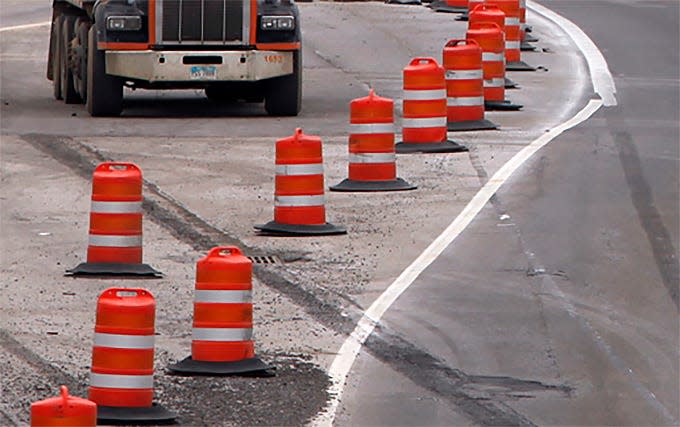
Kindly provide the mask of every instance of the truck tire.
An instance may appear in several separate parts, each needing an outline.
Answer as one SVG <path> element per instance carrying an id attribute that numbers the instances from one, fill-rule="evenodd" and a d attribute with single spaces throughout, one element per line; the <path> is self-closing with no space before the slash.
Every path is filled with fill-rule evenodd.
<path id="1" fill-rule="evenodd" d="M 53 95 L 56 100 L 62 100 L 61 87 L 61 80 L 60 78 L 61 74 L 60 70 L 61 62 L 60 48 L 61 44 L 61 31 L 63 19 L 63 16 L 58 16 L 52 23 L 52 28 L 50 40 L 51 45 L 50 49 L 52 53 L 51 58 L 51 62 L 49 65 L 51 69 L 53 89 Z"/>
<path id="2" fill-rule="evenodd" d="M 60 72 L 61 94 L 63 99 L 66 104 L 75 104 L 83 102 L 75 88 L 73 75 L 71 67 L 71 42 L 74 36 L 74 23 L 77 17 L 71 16 L 65 16 L 62 23 L 61 36 Z"/>
<path id="3" fill-rule="evenodd" d="M 266 85 L 265 100 L 265 109 L 270 116 L 297 116 L 301 109 L 302 87 L 302 71 L 301 50 L 294 52 L 293 74 L 281 77 L 274 78 L 268 81 Z"/>
<path id="4" fill-rule="evenodd" d="M 94 117 L 119 116 L 122 111 L 123 91 L 123 80 L 117 76 L 106 75 L 105 60 L 105 52 L 97 49 L 97 38 L 96 29 L 94 26 L 89 29 L 88 34 L 87 89 L 86 106 L 89 113 Z"/>
<path id="5" fill-rule="evenodd" d="M 77 91 L 81 98 L 82 102 L 85 102 L 87 97 L 87 57 L 88 39 L 89 21 L 80 17 L 74 25 L 74 29 L 79 51 L 77 57 L 78 63 L 77 67 L 78 71 L 74 75 L 74 84 Z"/>

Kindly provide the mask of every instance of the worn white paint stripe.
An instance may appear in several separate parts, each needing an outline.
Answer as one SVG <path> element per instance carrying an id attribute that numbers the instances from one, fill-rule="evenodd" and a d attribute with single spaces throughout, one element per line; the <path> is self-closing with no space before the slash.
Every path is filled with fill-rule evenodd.
<path id="1" fill-rule="evenodd" d="M 113 202 L 91 201 L 91 212 L 94 213 L 121 214 L 131 214 L 142 213 L 142 201 L 128 202 Z"/>
<path id="2" fill-rule="evenodd" d="M 290 176 L 303 175 L 316 175 L 323 174 L 323 164 L 287 164 L 286 165 L 280 164 L 276 164 L 276 175 Z"/>
<path id="3" fill-rule="evenodd" d="M 424 118 L 402 118 L 402 128 L 426 128 L 447 127 L 447 118 L 445 112 L 444 115 L 440 117 Z"/>
<path id="4" fill-rule="evenodd" d="M 103 347 L 125 349 L 154 349 L 155 335 L 129 335 L 100 333 L 95 333 L 94 342 L 94 346 Z"/>
<path id="5" fill-rule="evenodd" d="M 153 388 L 153 375 L 125 375 L 103 374 L 91 372 L 90 375 L 90 386 L 94 387 L 109 388 L 136 389 L 149 389 Z"/>
<path id="6" fill-rule="evenodd" d="M 222 342 L 229 342 L 248 341 L 252 339 L 252 328 L 192 328 L 192 340 Z"/>
<path id="7" fill-rule="evenodd" d="M 142 235 L 131 236 L 109 235 L 98 235 L 90 234 L 89 237 L 89 242 L 88 242 L 90 246 L 107 247 L 135 247 L 142 246 Z"/>
<path id="8" fill-rule="evenodd" d="M 309 196 L 275 196 L 275 205 L 279 207 L 303 207 L 320 206 L 324 205 L 325 201 L 324 195 L 311 195 Z"/>
<path id="9" fill-rule="evenodd" d="M 368 123 L 366 124 L 350 124 L 349 132 L 352 134 L 379 134 L 394 133 L 394 123 Z"/>
<path id="10" fill-rule="evenodd" d="M 500 62 L 504 60 L 504 55 L 503 53 L 483 52 L 482 55 L 482 61 L 485 62 Z"/>
<path id="11" fill-rule="evenodd" d="M 476 69 L 474 70 L 447 70 L 445 74 L 445 80 L 468 80 L 481 79 L 483 76 L 483 69 Z"/>
<path id="12" fill-rule="evenodd" d="M 329 370 L 329 375 L 332 381 L 329 392 L 332 397 L 326 408 L 311 423 L 315 426 L 332 426 L 341 399 L 348 374 L 363 344 L 372 333 L 384 314 L 399 297 L 415 280 L 462 232 L 468 226 L 490 199 L 515 171 L 527 160 L 540 149 L 565 131 L 586 120 L 602 106 L 601 100 L 592 100 L 572 118 L 542 135 L 519 152 L 496 172 L 493 176 L 477 193 L 450 225 L 427 247 L 373 303 L 364 314 L 351 334 L 342 345 Z"/>
<path id="13" fill-rule="evenodd" d="M 602 98 L 605 107 L 617 105 L 616 94 L 616 88 L 614 80 L 604 56 L 592 40 L 574 23 L 532 0 L 527 0 L 527 6 L 535 12 L 541 15 L 561 27 L 575 43 L 578 49 L 582 52 L 586 59 L 595 92 Z"/>
<path id="14" fill-rule="evenodd" d="M 446 89 L 438 89 L 434 90 L 403 90 L 403 100 L 416 101 L 443 100 L 446 96 Z"/>
<path id="15" fill-rule="evenodd" d="M 349 153 L 349 163 L 364 163 L 362 164 L 371 163 L 392 163 L 396 161 L 396 153 Z"/>
<path id="16" fill-rule="evenodd" d="M 447 107 L 473 106 L 479 106 L 484 104 L 484 99 L 483 95 L 478 97 L 451 97 L 447 98 Z"/>
<path id="17" fill-rule="evenodd" d="M 248 303 L 252 302 L 252 291 L 248 290 L 196 290 L 194 296 L 194 302 L 199 303 Z"/>
<path id="18" fill-rule="evenodd" d="M 43 22 L 42 22 L 27 24 L 12 26 L 0 28 L 0 33 L 2 32 L 15 31 L 19 30 L 30 29 L 45 26 L 51 25 L 51 21 L 45 21 Z"/>

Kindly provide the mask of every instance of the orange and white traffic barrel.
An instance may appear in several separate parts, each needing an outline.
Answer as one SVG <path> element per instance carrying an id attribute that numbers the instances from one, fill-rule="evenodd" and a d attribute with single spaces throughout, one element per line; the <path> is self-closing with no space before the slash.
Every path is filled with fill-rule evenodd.
<path id="1" fill-rule="evenodd" d="M 84 427 L 89 426 L 93 427 L 97 425 L 97 405 L 92 401 L 76 397 L 69 395 L 68 388 L 63 385 L 60 388 L 60 396 L 46 399 L 31 404 L 30 413 L 30 426 L 37 426 L 45 427 L 56 426 L 80 426 Z"/>
<path id="2" fill-rule="evenodd" d="M 276 167 L 274 220 L 262 225 L 256 225 L 254 228 L 264 233 L 282 235 L 323 235 L 342 234 L 346 233 L 346 228 L 326 222 L 322 149 L 322 143 L 319 137 L 304 134 L 301 129 L 297 128 L 293 136 L 276 141 Z"/>
<path id="3" fill-rule="evenodd" d="M 403 69 L 403 95 L 402 142 L 397 143 L 395 147 L 397 153 L 438 153 L 467 151 L 467 148 L 447 139 L 447 111 L 445 71 L 433 57 L 419 57 L 414 59 Z"/>
<path id="4" fill-rule="evenodd" d="M 468 0 L 468 2 L 467 9 L 460 15 L 456 18 L 456 20 L 461 21 L 468 21 L 470 12 L 475 9 L 478 5 L 486 3 L 485 2 L 485 0 Z"/>
<path id="5" fill-rule="evenodd" d="M 394 100 L 377 96 L 372 88 L 368 96 L 352 100 L 350 104 L 349 157 L 348 178 L 329 188 L 333 191 L 388 191 L 411 190 L 416 187 L 397 177 L 394 126 Z"/>
<path id="6" fill-rule="evenodd" d="M 521 60 L 520 25 L 520 0 L 487 0 L 487 3 L 495 5 L 501 9 L 505 14 L 505 45 L 506 71 L 536 71 L 536 68 L 530 66 Z"/>
<path id="7" fill-rule="evenodd" d="M 235 246 L 222 246 L 211 249 L 208 254 L 197 262 L 192 331 L 192 340 L 191 355 L 180 362 L 168 367 L 171 372 L 184 375 L 219 375 L 260 372 L 267 375 L 270 367 L 255 356 L 253 336 L 252 269 L 252 262 Z"/>
<path id="8" fill-rule="evenodd" d="M 101 423 L 106 422 L 171 421 L 177 416 L 158 404 L 153 404 L 153 395 L 155 316 L 155 299 L 148 290 L 137 288 L 108 288 L 100 295 L 97 305 L 94 341 L 88 398 L 97 404 L 98 408 L 97 420 Z"/>
<path id="9" fill-rule="evenodd" d="M 529 43 L 534 42 L 540 41 L 534 37 L 529 34 L 530 28 L 526 23 L 526 0 L 520 0 L 520 51 L 534 51 L 538 49 L 534 46 Z"/>
<path id="10" fill-rule="evenodd" d="M 468 0 L 435 0 L 430 3 L 429 7 L 437 12 L 456 13 L 466 13 L 468 6 Z"/>
<path id="11" fill-rule="evenodd" d="M 503 32 L 497 24 L 489 22 L 474 23 L 470 25 L 467 32 L 466 37 L 474 40 L 479 44 L 482 49 L 482 60 L 484 79 L 484 104 L 486 110 L 517 110 L 523 107 L 505 100 L 505 66 L 504 45 L 505 41 Z"/>
<path id="12" fill-rule="evenodd" d="M 488 3 L 477 5 L 470 13 L 468 26 L 483 22 L 491 22 L 497 24 L 505 33 L 505 13 L 496 5 Z M 507 89 L 519 88 L 517 84 L 511 80 L 506 75 L 504 78 L 504 87 Z"/>
<path id="13" fill-rule="evenodd" d="M 142 205 L 142 173 L 139 167 L 133 163 L 113 162 L 106 162 L 97 166 L 93 174 L 87 261 L 66 272 L 75 275 L 128 275 L 159 276 L 160 273 L 142 262 L 143 243 L 142 238 L 142 220 L 143 216 Z"/>
<path id="14" fill-rule="evenodd" d="M 497 129 L 497 125 L 485 119 L 482 60 L 482 50 L 477 41 L 456 39 L 448 41 L 443 50 L 443 64 L 445 71 L 447 102 L 447 130 L 452 131 L 481 130 L 490 130 Z"/>

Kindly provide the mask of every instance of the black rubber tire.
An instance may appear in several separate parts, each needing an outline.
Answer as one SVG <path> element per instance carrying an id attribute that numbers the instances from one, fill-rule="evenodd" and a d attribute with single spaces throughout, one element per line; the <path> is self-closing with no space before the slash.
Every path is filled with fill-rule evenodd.
<path id="1" fill-rule="evenodd" d="M 87 59 L 88 39 L 89 21 L 84 18 L 79 18 L 74 25 L 74 33 L 79 45 L 82 54 L 80 57 L 80 64 L 78 65 L 80 76 L 77 76 L 74 72 L 74 84 L 76 91 L 80 96 L 81 102 L 85 103 L 87 95 Z"/>
<path id="2" fill-rule="evenodd" d="M 53 89 L 53 95 L 56 100 L 62 100 L 61 87 L 61 75 L 60 71 L 61 61 L 61 57 L 60 53 L 61 47 L 61 29 L 63 21 L 63 16 L 59 16 L 52 22 L 52 31 L 50 40 L 52 53 L 51 58 L 51 62 L 49 65 L 51 69 Z"/>
<path id="3" fill-rule="evenodd" d="M 61 37 L 60 74 L 61 94 L 63 99 L 66 104 L 77 104 L 83 102 L 76 90 L 72 71 L 69 51 L 71 50 L 71 42 L 74 36 L 74 24 L 77 17 L 68 15 L 64 17 L 62 24 Z"/>
<path id="4" fill-rule="evenodd" d="M 294 51 L 293 74 L 281 77 L 274 78 L 268 81 L 266 85 L 265 100 L 265 109 L 270 116 L 297 116 L 301 110 L 302 90 L 302 59 L 301 50 Z"/>
<path id="5" fill-rule="evenodd" d="M 107 75 L 105 65 L 105 52 L 97 49 L 97 38 L 96 29 L 93 25 L 88 32 L 88 50 L 87 73 L 87 95 L 86 104 L 87 110 L 93 117 L 112 117 L 119 116 L 122 111 L 123 95 L 123 79 L 115 76 Z"/>

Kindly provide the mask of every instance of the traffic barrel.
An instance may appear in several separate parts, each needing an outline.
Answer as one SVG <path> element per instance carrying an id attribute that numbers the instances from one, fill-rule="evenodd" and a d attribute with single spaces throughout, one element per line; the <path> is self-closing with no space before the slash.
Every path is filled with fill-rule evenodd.
<path id="1" fill-rule="evenodd" d="M 482 49 L 476 41 L 470 40 L 455 39 L 447 42 L 443 50 L 443 63 L 445 72 L 447 99 L 447 130 L 452 131 L 483 130 L 493 130 L 499 127 L 485 118 L 482 59 Z"/>
<path id="2" fill-rule="evenodd" d="M 98 422 L 132 423 L 143 422 L 168 422 L 176 418 L 176 414 L 153 402 L 153 395 L 155 316 L 155 299 L 148 290 L 137 288 L 110 288 L 103 291 L 98 300 L 97 305 L 94 341 L 88 398 L 98 405 Z"/>
<path id="3" fill-rule="evenodd" d="M 520 0 L 520 51 L 534 51 L 538 49 L 534 46 L 529 43 L 534 42 L 540 41 L 538 39 L 530 35 L 528 31 L 529 27 L 526 23 L 526 0 Z"/>
<path id="4" fill-rule="evenodd" d="M 396 144 L 396 153 L 442 153 L 467 151 L 467 148 L 447 139 L 447 104 L 445 71 L 433 57 L 419 57 L 414 59 L 403 69 L 403 102 L 402 135 L 403 141 Z"/>
<path id="5" fill-rule="evenodd" d="M 346 228 L 326 222 L 325 207 L 323 162 L 322 153 L 322 143 L 319 137 L 304 134 L 301 129 L 297 128 L 293 136 L 278 140 L 276 144 L 276 164 L 274 220 L 262 225 L 257 225 L 253 227 L 263 233 L 278 235 L 323 235 L 346 234 Z"/>
<path id="6" fill-rule="evenodd" d="M 485 2 L 485 0 L 468 0 L 468 5 L 466 10 L 465 10 L 463 14 L 459 15 L 456 19 L 456 20 L 461 21 L 468 21 L 470 12 L 475 9 L 478 5 L 486 3 Z"/>
<path id="7" fill-rule="evenodd" d="M 505 44 L 506 71 L 536 71 L 536 69 L 521 60 L 520 39 L 520 9 L 519 0 L 487 0 L 487 3 L 495 5 L 501 9 L 505 14 L 505 35 L 506 39 Z"/>
<path id="8" fill-rule="evenodd" d="M 333 191 L 353 192 L 358 191 L 389 191 L 412 190 L 416 187 L 397 177 L 394 126 L 394 100 L 377 96 L 372 88 L 368 96 L 352 100 L 350 104 L 349 164 L 348 169 L 349 177 L 338 184 L 329 188 Z"/>
<path id="9" fill-rule="evenodd" d="M 505 64 L 504 47 L 505 41 L 503 32 L 497 24 L 489 22 L 482 22 L 469 25 L 466 38 L 476 40 L 482 49 L 482 60 L 484 79 L 484 104 L 486 110 L 496 110 L 513 111 L 521 109 L 522 105 L 514 104 L 509 101 L 505 100 Z"/>
<path id="10" fill-rule="evenodd" d="M 47 427 L 54 426 L 96 426 L 97 422 L 97 405 L 92 401 L 72 396 L 69 395 L 68 388 L 63 385 L 60 388 L 60 396 L 47 399 L 32 403 L 30 409 L 30 425 Z"/>
<path id="11" fill-rule="evenodd" d="M 115 162 L 104 162 L 97 166 L 93 173 L 87 261 L 66 272 L 74 276 L 85 275 L 121 275 L 144 276 L 159 276 L 162 274 L 142 262 L 142 222 L 143 218 L 142 205 L 142 173 L 139 167 L 133 163 Z"/>
<path id="12" fill-rule="evenodd" d="M 437 12 L 456 13 L 466 13 L 468 5 L 468 0 L 435 0 L 430 3 L 429 7 Z"/>
<path id="13" fill-rule="evenodd" d="M 505 33 L 505 14 L 498 6 L 487 3 L 476 5 L 476 7 L 469 13 L 469 22 L 468 26 L 483 22 L 491 22 L 497 24 Z M 504 78 L 504 87 L 507 89 L 511 89 L 518 88 L 518 85 L 513 81 L 509 79 L 506 74 Z"/>
<path id="14" fill-rule="evenodd" d="M 170 373 L 186 375 L 207 375 L 250 374 L 259 373 L 270 376 L 270 367 L 255 356 L 253 334 L 252 273 L 252 261 L 243 255 L 239 248 L 232 246 L 220 246 L 210 250 L 208 254 L 197 262 L 192 333 L 191 355 L 180 362 L 169 366 Z"/>

